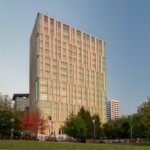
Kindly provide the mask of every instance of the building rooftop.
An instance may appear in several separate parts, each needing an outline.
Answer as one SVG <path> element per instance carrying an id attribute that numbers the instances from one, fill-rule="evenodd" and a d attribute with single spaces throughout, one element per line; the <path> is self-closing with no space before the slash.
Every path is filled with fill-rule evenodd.
<path id="1" fill-rule="evenodd" d="M 23 94 L 14 94 L 12 100 L 14 100 L 15 101 L 17 97 L 25 98 L 29 98 L 29 94 L 25 93 Z"/>

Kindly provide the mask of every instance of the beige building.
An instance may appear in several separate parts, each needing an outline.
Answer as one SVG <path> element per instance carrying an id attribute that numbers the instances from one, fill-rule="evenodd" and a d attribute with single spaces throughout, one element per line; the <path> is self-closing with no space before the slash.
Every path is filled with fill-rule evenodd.
<path id="1" fill-rule="evenodd" d="M 74 112 L 76 115 L 82 105 L 86 109 L 88 109 L 92 115 L 96 113 L 100 115 L 100 118 L 102 123 L 106 122 L 106 99 L 105 76 L 105 42 L 88 34 L 68 25 L 41 13 L 38 13 L 33 30 L 31 35 L 30 42 L 30 105 L 31 109 L 35 108 L 39 108 L 43 113 L 45 117 L 51 116 L 52 119 L 49 123 L 49 128 L 46 133 L 48 135 L 53 134 L 57 137 L 62 136 L 60 128 L 65 120 L 69 115 L 70 112 Z"/>
<path id="2" fill-rule="evenodd" d="M 111 100 L 107 102 L 107 121 L 117 119 L 119 118 L 119 101 L 117 100 Z"/>

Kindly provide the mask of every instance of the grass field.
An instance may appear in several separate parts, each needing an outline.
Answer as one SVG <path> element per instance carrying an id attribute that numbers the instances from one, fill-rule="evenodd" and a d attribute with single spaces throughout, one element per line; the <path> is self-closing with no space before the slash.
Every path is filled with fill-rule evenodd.
<path id="1" fill-rule="evenodd" d="M 114 144 L 88 144 L 82 143 L 84 144 L 76 143 L 55 143 L 49 142 L 25 141 L 14 141 L 0 140 L 0 150 L 150 150 L 150 146 L 141 146 L 134 144 L 136 145 L 132 145 Z"/>

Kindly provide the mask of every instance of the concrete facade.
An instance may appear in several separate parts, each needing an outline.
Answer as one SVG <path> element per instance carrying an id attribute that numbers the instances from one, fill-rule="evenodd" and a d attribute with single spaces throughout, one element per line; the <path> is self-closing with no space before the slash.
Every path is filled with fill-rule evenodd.
<path id="1" fill-rule="evenodd" d="M 107 102 L 107 121 L 117 119 L 119 118 L 119 101 L 117 100 L 111 100 Z"/>
<path id="2" fill-rule="evenodd" d="M 61 131 L 61 127 L 66 118 L 68 117 L 70 112 L 77 114 L 82 105 L 86 109 L 88 109 L 92 115 L 96 113 L 100 115 L 101 122 L 104 123 L 106 122 L 106 98 L 105 75 L 105 42 L 79 30 L 74 28 L 48 16 L 41 13 L 38 13 L 33 30 L 31 35 L 30 42 L 30 108 L 32 109 L 39 108 L 43 113 L 45 117 L 51 116 L 52 119 L 49 123 L 49 127 L 45 134 L 48 135 L 52 134 L 58 137 L 62 137 Z"/>

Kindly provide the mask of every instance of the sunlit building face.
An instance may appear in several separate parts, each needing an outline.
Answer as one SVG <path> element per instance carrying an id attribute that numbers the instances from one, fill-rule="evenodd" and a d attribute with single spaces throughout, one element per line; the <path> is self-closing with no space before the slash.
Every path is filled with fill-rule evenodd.
<path id="1" fill-rule="evenodd" d="M 60 130 L 61 126 L 65 120 L 69 115 L 72 111 L 75 115 L 82 106 L 90 111 L 91 114 L 99 114 L 102 123 L 106 122 L 106 105 L 105 70 L 105 42 L 88 34 L 81 31 L 52 18 L 40 13 L 38 13 L 33 30 L 31 35 L 30 44 L 30 108 L 39 108 L 43 113 L 45 117 L 51 116 L 50 127 L 46 134 L 54 134 L 54 132 L 56 136 L 61 136 L 61 132 Z"/>

